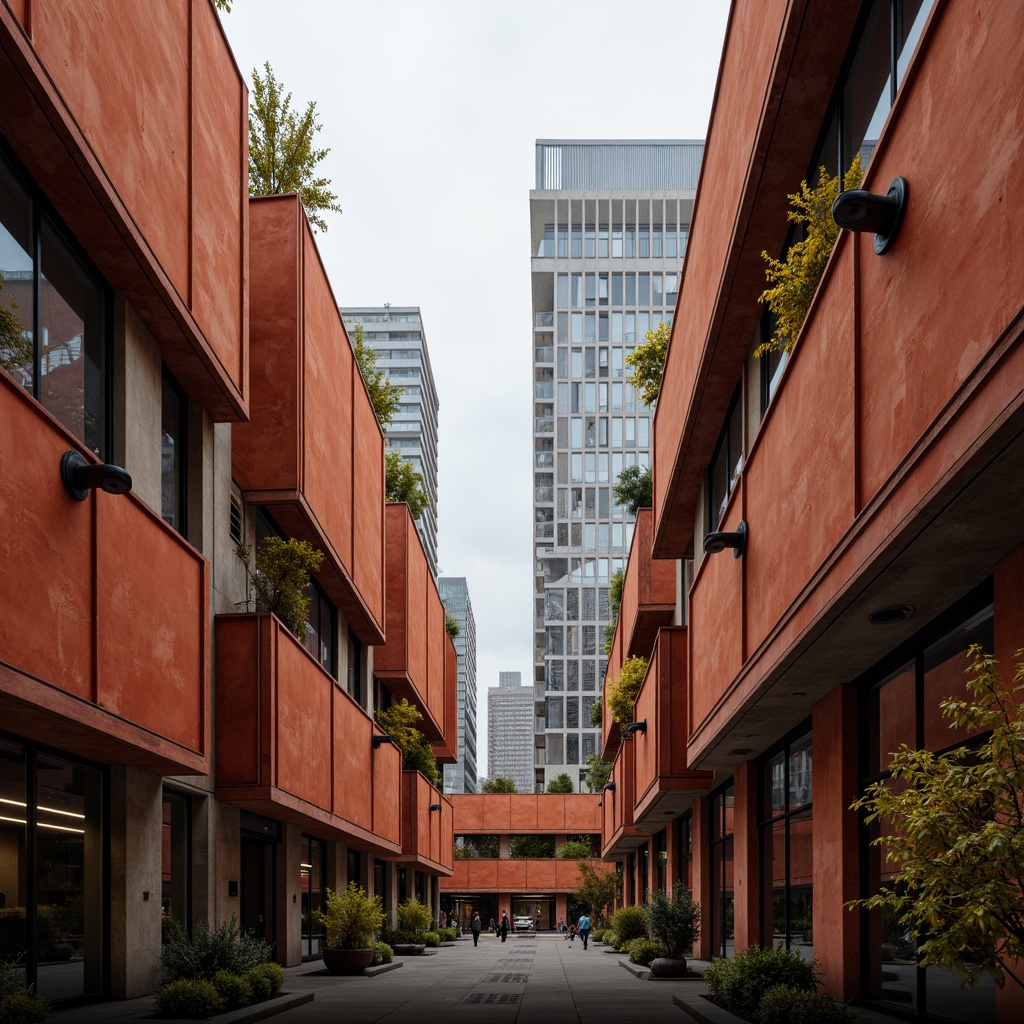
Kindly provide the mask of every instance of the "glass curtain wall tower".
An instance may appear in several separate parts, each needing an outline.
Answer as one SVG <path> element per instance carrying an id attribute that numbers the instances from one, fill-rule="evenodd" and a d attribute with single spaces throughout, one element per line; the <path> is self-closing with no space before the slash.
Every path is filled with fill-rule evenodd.
<path id="1" fill-rule="evenodd" d="M 536 144 L 536 189 L 530 193 L 534 375 L 534 537 L 535 553 L 534 664 L 535 718 L 534 783 L 538 793 L 555 774 L 568 773 L 579 789 L 579 773 L 587 755 L 600 751 L 599 729 L 591 726 L 591 709 L 599 696 L 605 671 L 604 628 L 609 620 L 609 580 L 626 562 L 634 524 L 625 507 L 616 504 L 612 487 L 626 465 L 650 466 L 652 410 L 645 408 L 627 379 L 626 356 L 661 322 L 672 322 L 703 148 L 703 141 L 540 141 Z"/>
<path id="2" fill-rule="evenodd" d="M 419 307 L 393 307 L 387 304 L 381 307 L 352 307 L 339 309 L 351 341 L 355 343 L 355 324 L 362 324 L 364 343 L 377 354 L 376 369 L 385 373 L 389 381 L 403 389 L 398 407 L 386 432 L 386 445 L 398 449 L 422 477 L 430 503 L 415 522 L 433 575 L 437 578 L 438 420 L 439 405 Z"/>
<path id="3" fill-rule="evenodd" d="M 448 793 L 477 793 L 477 683 L 475 622 L 465 577 L 440 577 L 437 582 L 441 599 L 446 611 L 459 624 L 459 634 L 452 640 L 457 654 L 458 688 L 458 763 L 443 765 L 443 792 Z"/>
<path id="4" fill-rule="evenodd" d="M 513 779 L 518 793 L 530 793 L 534 791 L 534 771 L 532 750 L 534 745 L 534 693 L 531 684 L 522 685 L 522 672 L 502 671 L 499 675 L 499 685 L 487 688 L 488 716 L 488 774 L 491 779 L 501 776 Z"/>

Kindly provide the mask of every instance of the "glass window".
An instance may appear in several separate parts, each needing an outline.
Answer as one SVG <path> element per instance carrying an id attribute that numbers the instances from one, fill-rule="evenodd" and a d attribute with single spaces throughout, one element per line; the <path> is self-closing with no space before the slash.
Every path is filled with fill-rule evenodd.
<path id="1" fill-rule="evenodd" d="M 598 242 L 598 258 L 607 258 L 609 255 L 609 232 L 607 226 L 604 226 L 599 229 Z"/>
<path id="2" fill-rule="evenodd" d="M 162 382 L 161 454 L 161 495 L 162 519 L 180 533 L 185 534 L 185 494 L 186 480 L 185 449 L 187 432 L 186 413 L 186 402 L 183 393 L 165 368 Z"/>
<path id="3" fill-rule="evenodd" d="M 557 247 L 558 245 L 558 257 L 563 259 L 568 257 L 568 228 L 565 224 L 558 227 Z"/>
<path id="4" fill-rule="evenodd" d="M 585 232 L 585 258 L 594 258 L 596 253 L 596 228 L 592 225 L 588 225 Z"/>
<path id="5" fill-rule="evenodd" d="M 890 0 L 881 0 L 872 6 L 845 83 L 843 104 L 844 116 L 844 163 L 848 166 L 854 155 L 860 150 L 865 169 L 869 162 L 891 104 Z"/>
<path id="6" fill-rule="evenodd" d="M 712 955 L 727 957 L 733 953 L 734 919 L 733 861 L 734 857 L 733 828 L 734 789 L 731 784 L 710 799 L 711 829 L 712 895 L 711 932 Z"/>
<path id="7" fill-rule="evenodd" d="M 39 233 L 36 237 L 31 214 L 33 202 L 30 190 L 19 181 L 11 168 L 0 159 L 0 302 L 15 319 L 21 336 L 5 341 L 0 353 L 0 364 L 76 437 L 101 458 L 107 454 L 109 428 L 108 413 L 107 303 L 105 289 L 96 275 L 74 253 L 45 213 L 38 218 Z M 30 256 L 37 247 L 40 255 L 38 266 Z M 39 323 L 34 325 L 32 312 L 38 305 Z"/>
<path id="8" fill-rule="evenodd" d="M 625 256 L 628 258 L 636 258 L 635 231 L 633 227 L 627 227 L 625 230 Z"/>
<path id="9" fill-rule="evenodd" d="M 558 274 L 556 278 L 556 306 L 560 309 L 567 309 L 569 306 L 569 278 L 567 274 Z"/>
<path id="10" fill-rule="evenodd" d="M 162 824 L 162 883 L 161 896 L 162 918 L 165 925 L 173 921 L 181 925 L 186 931 L 190 931 L 191 833 L 191 803 L 188 795 L 164 789 Z"/>
<path id="11" fill-rule="evenodd" d="M 555 659 L 546 661 L 546 689 L 552 691 L 562 691 L 564 688 L 564 673 L 562 660 L 558 659 Z"/>
<path id="12" fill-rule="evenodd" d="M 639 227 L 639 250 L 638 254 L 640 258 L 650 258 L 650 229 L 647 225 Z"/>
<path id="13" fill-rule="evenodd" d="M 612 228 L 612 252 L 611 254 L 613 258 L 621 258 L 623 255 L 623 234 L 621 226 L 616 226 Z"/>
<path id="14" fill-rule="evenodd" d="M 677 237 L 675 228 L 670 226 L 665 228 L 665 250 L 664 254 L 666 258 L 677 258 Z"/>
<path id="15" fill-rule="evenodd" d="M 563 704 L 564 698 L 560 697 L 546 697 L 546 707 L 545 728 L 564 728 Z"/>
<path id="16" fill-rule="evenodd" d="M 578 226 L 573 226 L 571 230 L 572 241 L 571 250 L 571 254 L 572 258 L 582 258 L 582 227 Z"/>

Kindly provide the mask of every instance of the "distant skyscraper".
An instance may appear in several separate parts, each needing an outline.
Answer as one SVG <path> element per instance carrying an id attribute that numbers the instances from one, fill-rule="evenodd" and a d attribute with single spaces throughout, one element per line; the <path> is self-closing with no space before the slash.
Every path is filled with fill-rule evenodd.
<path id="1" fill-rule="evenodd" d="M 430 504 L 415 522 L 433 575 L 437 576 L 438 422 L 439 405 L 419 307 L 347 307 L 339 310 L 354 344 L 354 326 L 362 323 L 364 341 L 377 355 L 376 369 L 384 372 L 392 383 L 403 388 L 400 404 L 386 433 L 388 445 L 400 450 L 422 476 Z"/>
<path id="2" fill-rule="evenodd" d="M 650 464 L 652 411 L 644 407 L 626 377 L 625 357 L 661 322 L 672 322 L 704 142 L 540 141 L 536 145 L 536 189 L 530 193 L 531 218 L 534 380 L 534 516 L 535 572 L 534 647 L 537 755 L 534 779 L 539 792 L 554 775 L 568 772 L 578 787 L 580 766 L 587 755 L 600 749 L 599 731 L 591 727 L 591 709 L 599 694 L 605 670 L 604 627 L 609 620 L 609 579 L 626 562 L 634 522 L 614 500 L 613 487 L 624 466 Z"/>
<path id="3" fill-rule="evenodd" d="M 522 673 L 518 672 L 499 672 L 499 686 L 487 688 L 488 716 L 488 778 L 502 776 L 512 778 L 518 792 L 529 793 L 534 791 L 534 769 L 533 760 L 534 738 L 534 701 L 533 686 L 521 684 Z"/>
<path id="4" fill-rule="evenodd" d="M 460 632 L 453 640 L 458 658 L 458 763 L 444 765 L 443 792 L 448 793 L 475 793 L 477 788 L 477 715 L 476 664 L 476 645 L 475 624 L 466 579 L 462 577 L 439 577 L 437 582 L 441 599 L 447 613 L 458 622 Z"/>

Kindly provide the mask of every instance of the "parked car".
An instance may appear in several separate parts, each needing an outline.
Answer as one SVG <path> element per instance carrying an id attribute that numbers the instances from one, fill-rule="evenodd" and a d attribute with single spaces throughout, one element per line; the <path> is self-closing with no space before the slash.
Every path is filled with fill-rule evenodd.
<path id="1" fill-rule="evenodd" d="M 518 915 L 514 917 L 514 931 L 529 931 L 534 929 L 534 919 L 528 916 L 520 916 Z"/>

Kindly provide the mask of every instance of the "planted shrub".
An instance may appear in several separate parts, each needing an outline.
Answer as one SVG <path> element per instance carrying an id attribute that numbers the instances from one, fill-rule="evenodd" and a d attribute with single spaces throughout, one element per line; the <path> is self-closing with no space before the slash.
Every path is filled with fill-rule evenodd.
<path id="1" fill-rule="evenodd" d="M 615 949 L 619 949 L 620 948 L 619 944 L 620 940 L 614 929 L 607 929 L 604 934 L 603 942 Z"/>
<path id="2" fill-rule="evenodd" d="M 775 986 L 767 991 L 760 1001 L 758 1012 L 759 1024 L 844 1024 L 858 1019 L 847 1004 L 835 1000 L 830 996 L 821 993 L 804 991 L 783 986 Z"/>
<path id="3" fill-rule="evenodd" d="M 627 940 L 635 938 L 646 938 L 648 934 L 648 917 L 645 909 L 640 906 L 625 906 L 615 912 L 612 923 L 614 930 L 621 940 Z"/>
<path id="4" fill-rule="evenodd" d="M 434 931 L 428 931 L 423 933 L 422 932 L 421 940 L 427 947 L 434 948 L 439 947 L 441 939 L 438 933 Z"/>
<path id="5" fill-rule="evenodd" d="M 45 999 L 28 991 L 19 991 L 0 996 L 0 1024 L 44 1024 L 50 1015 L 49 1004 Z"/>
<path id="6" fill-rule="evenodd" d="M 639 938 L 630 941 L 629 959 L 633 963 L 648 966 L 653 959 L 667 956 L 667 951 L 663 943 L 654 939 Z"/>
<path id="7" fill-rule="evenodd" d="M 415 932 L 425 930 L 430 927 L 432 917 L 430 908 L 421 903 L 416 897 L 411 897 L 397 906 L 397 913 L 399 930 Z"/>
<path id="8" fill-rule="evenodd" d="M 250 982 L 245 978 L 223 970 L 217 972 L 212 979 L 212 983 L 226 1005 L 227 1010 L 233 1010 L 249 1006 L 254 1000 L 253 992 Z"/>
<path id="9" fill-rule="evenodd" d="M 649 933 L 665 945 L 668 957 L 683 957 L 691 951 L 694 943 L 699 936 L 699 924 L 700 906 L 693 901 L 690 891 L 682 881 L 675 881 L 671 896 L 661 889 L 655 889 L 650 896 L 647 906 Z"/>
<path id="10" fill-rule="evenodd" d="M 282 966 L 274 962 L 264 962 L 250 969 L 245 978 L 253 990 L 254 998 L 258 1000 L 272 998 L 278 995 L 283 987 L 284 973 Z M 261 993 L 266 991 L 265 995 L 257 995 L 257 990 Z"/>
<path id="11" fill-rule="evenodd" d="M 607 933 L 608 929 L 598 928 L 592 931 L 591 937 L 592 941 L 600 942 L 604 942 L 604 937 Z"/>
<path id="12" fill-rule="evenodd" d="M 374 952 L 374 957 L 371 965 L 375 966 L 392 962 L 394 958 L 394 952 L 391 946 L 385 942 L 377 941 L 372 944 Z"/>
<path id="13" fill-rule="evenodd" d="M 231 920 L 211 931 L 208 925 L 201 921 L 195 925 L 191 939 L 177 922 L 169 929 L 167 941 L 163 947 L 161 957 L 164 981 L 169 982 L 180 980 L 211 980 L 219 970 L 244 977 L 251 968 L 270 960 L 271 947 L 260 938 L 239 933 L 236 917 L 232 916 Z"/>
<path id="14" fill-rule="evenodd" d="M 193 980 L 181 979 L 169 983 L 158 991 L 155 998 L 156 1010 L 161 1016 L 174 1019 L 206 1019 L 219 1013 L 224 1007 L 223 1000 L 210 980 Z"/>
<path id="15" fill-rule="evenodd" d="M 767 948 L 756 945 L 730 959 L 715 959 L 706 969 L 704 979 L 711 998 L 717 1003 L 741 1015 L 754 1015 L 758 1010 L 762 998 L 769 989 L 781 986 L 804 992 L 814 992 L 818 983 L 817 977 L 819 966 L 816 960 L 806 961 L 795 951 Z"/>

